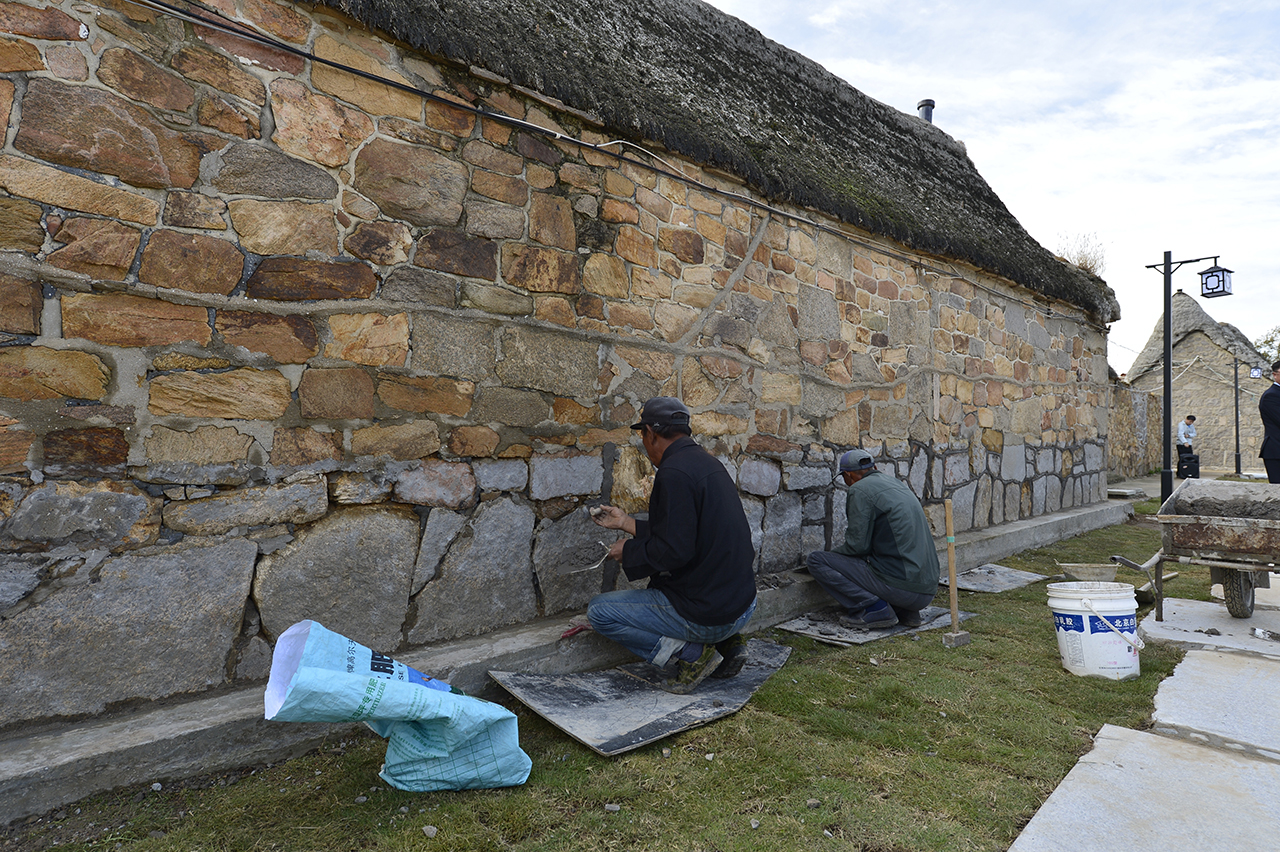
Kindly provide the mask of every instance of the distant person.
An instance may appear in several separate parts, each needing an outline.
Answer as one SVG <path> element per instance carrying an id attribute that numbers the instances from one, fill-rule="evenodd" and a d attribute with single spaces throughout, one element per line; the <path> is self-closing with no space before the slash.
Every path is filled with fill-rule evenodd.
<path id="1" fill-rule="evenodd" d="M 1275 484 L 1280 483 L 1280 360 L 1271 364 L 1273 384 L 1260 396 L 1259 409 L 1263 425 L 1264 434 L 1260 449 L 1259 457 L 1263 460 L 1268 476 L 1269 483 Z"/>
<path id="2" fill-rule="evenodd" d="M 1192 445 L 1196 435 L 1196 430 L 1194 424 L 1197 418 L 1193 415 L 1187 415 L 1184 421 L 1178 425 L 1176 447 L 1179 456 L 1190 455 L 1193 453 Z"/>
<path id="3" fill-rule="evenodd" d="M 692 691 L 705 677 L 724 678 L 738 674 L 747 659 L 747 645 L 740 632 L 755 610 L 754 549 L 741 498 L 724 465 L 691 438 L 690 410 L 676 398 L 658 397 L 647 400 L 633 429 L 639 431 L 644 450 L 656 469 L 647 520 L 637 520 L 616 507 L 604 505 L 594 518 L 598 525 L 632 534 L 633 539 L 619 539 L 610 548 L 609 557 L 618 561 L 630 582 L 649 577 L 648 588 L 612 591 L 595 596 L 588 605 L 588 616 L 594 630 L 668 673 L 663 688 L 678 695 Z"/>
<path id="4" fill-rule="evenodd" d="M 879 630 L 901 624 L 912 628 L 922 623 L 921 611 L 930 604 L 939 586 L 940 566 L 927 518 L 917 497 L 906 485 L 893 476 L 879 472 L 870 453 L 856 448 L 841 455 L 837 471 L 847 486 L 846 509 L 847 527 L 843 541 L 831 551 L 810 552 L 807 563 L 813 578 L 847 611 L 841 620 L 847 626 Z"/>

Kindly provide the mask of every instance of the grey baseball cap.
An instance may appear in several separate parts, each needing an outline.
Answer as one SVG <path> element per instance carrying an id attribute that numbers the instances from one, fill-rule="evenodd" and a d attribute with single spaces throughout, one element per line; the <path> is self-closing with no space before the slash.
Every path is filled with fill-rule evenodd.
<path id="1" fill-rule="evenodd" d="M 838 468 L 839 472 L 855 472 L 871 469 L 874 465 L 874 460 L 871 454 L 862 449 L 856 448 L 844 453 L 840 458 Z"/>
<path id="2" fill-rule="evenodd" d="M 691 417 L 689 409 L 679 400 L 671 397 L 654 397 L 645 402 L 642 408 L 639 422 L 633 424 L 630 428 L 634 430 L 640 430 L 644 425 L 657 426 L 689 426 Z"/>

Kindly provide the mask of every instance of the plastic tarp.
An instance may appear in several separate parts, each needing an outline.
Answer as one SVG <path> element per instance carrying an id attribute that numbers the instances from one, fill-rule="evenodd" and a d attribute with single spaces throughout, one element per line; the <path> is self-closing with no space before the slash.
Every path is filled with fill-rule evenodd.
<path id="1" fill-rule="evenodd" d="M 389 742 L 380 776 L 395 788 L 412 791 L 483 789 L 524 784 L 531 769 L 531 759 L 519 748 L 517 719 L 511 712 L 496 704 L 453 692 L 448 685 L 324 628 L 318 622 L 306 620 L 289 627 L 277 640 L 264 700 L 267 721 L 348 723 L 363 722 Z"/>

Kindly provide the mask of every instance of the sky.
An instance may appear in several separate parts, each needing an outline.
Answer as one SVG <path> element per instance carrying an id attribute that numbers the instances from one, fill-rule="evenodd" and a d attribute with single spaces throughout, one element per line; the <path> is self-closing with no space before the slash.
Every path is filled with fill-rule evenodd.
<path id="1" fill-rule="evenodd" d="M 707 0 L 776 41 L 819 63 L 865 94 L 903 112 L 915 114 L 920 99 L 934 99 L 934 124 L 963 143 L 978 170 L 1030 235 L 1055 254 L 1081 243 L 1101 248 L 1105 264 L 1101 276 L 1115 292 L 1122 312 L 1109 334 L 1109 363 L 1124 374 L 1161 321 L 1164 279 L 1157 266 L 1169 250 L 1174 262 L 1218 255 L 1218 264 L 1232 270 L 1232 296 L 1202 299 L 1199 272 L 1213 260 L 1185 264 L 1172 275 L 1172 289 L 1192 294 L 1212 319 L 1234 325 L 1254 342 L 1280 322 L 1280 0 L 1185 2 L 1181 0 L 1057 0 L 1053 2 L 877 0 Z"/>

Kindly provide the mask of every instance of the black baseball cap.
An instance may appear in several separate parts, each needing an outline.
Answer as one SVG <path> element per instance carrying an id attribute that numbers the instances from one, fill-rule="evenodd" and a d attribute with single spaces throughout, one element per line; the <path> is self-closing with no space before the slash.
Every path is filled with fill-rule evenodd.
<path id="1" fill-rule="evenodd" d="M 633 424 L 630 428 L 637 431 L 644 426 L 689 426 L 691 417 L 689 409 L 679 400 L 671 397 L 654 397 L 645 402 L 642 408 L 639 422 Z"/>

